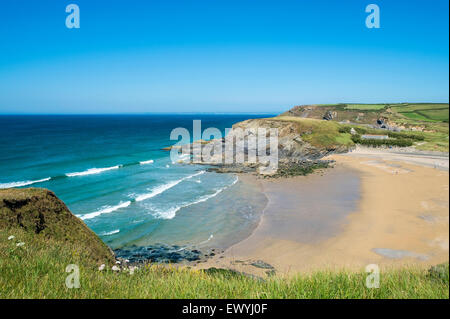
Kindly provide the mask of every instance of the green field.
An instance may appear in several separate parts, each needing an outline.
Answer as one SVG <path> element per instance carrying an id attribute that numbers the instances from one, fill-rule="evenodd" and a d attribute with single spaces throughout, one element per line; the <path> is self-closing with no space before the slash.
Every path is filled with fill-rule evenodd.
<path id="1" fill-rule="evenodd" d="M 345 108 L 345 109 L 350 110 L 354 110 L 373 111 L 371 110 L 376 111 L 384 109 L 386 106 L 386 104 L 347 104 L 347 105 Z"/>
<path id="2" fill-rule="evenodd" d="M 402 112 L 401 114 L 406 117 L 413 120 L 426 121 L 428 121 L 428 118 L 419 113 L 413 112 Z"/>
<path id="3" fill-rule="evenodd" d="M 381 270 L 379 288 L 367 288 L 365 284 L 367 275 L 364 271 L 319 271 L 288 278 L 277 277 L 255 278 L 224 270 L 213 270 L 205 271 L 167 266 L 149 265 L 138 270 L 131 274 L 127 271 L 113 272 L 110 264 L 104 271 L 99 271 L 96 264 L 78 246 L 54 241 L 32 233 L 26 233 L 20 229 L 9 230 L 1 229 L 0 234 L 0 298 L 438 298 L 449 299 L 449 271 L 448 264 L 439 267 L 430 273 L 427 269 L 410 267 Z M 80 287 L 69 289 L 65 284 L 68 274 L 64 271 L 69 264 L 78 265 L 80 272 Z M 23 246 L 17 247 L 16 242 L 24 242 Z M 7 240 L 10 235 L 16 236 L 13 240 Z"/>
<path id="4" fill-rule="evenodd" d="M 444 122 L 448 123 L 449 117 L 449 108 L 448 104 L 409 104 L 411 105 L 392 106 L 391 109 L 396 113 L 409 119 L 416 120 L 420 122 Z"/>
<path id="5" fill-rule="evenodd" d="M 409 112 L 419 110 L 436 109 L 447 108 L 447 110 L 449 106 L 448 104 L 436 103 L 437 104 L 431 103 L 426 103 L 410 104 L 404 103 L 406 104 L 392 104 L 389 106 L 397 112 Z"/>
<path id="6" fill-rule="evenodd" d="M 449 118 L 449 110 L 448 108 L 446 109 L 426 110 L 415 111 L 418 113 L 424 116 L 428 119 L 441 122 L 448 122 Z"/>
<path id="7" fill-rule="evenodd" d="M 449 103 L 388 103 L 366 104 L 349 104 L 342 103 L 338 104 L 320 104 L 297 106 L 286 112 L 276 118 L 289 118 L 322 120 L 327 112 L 331 112 L 334 118 L 330 122 L 335 122 L 343 124 L 351 122 L 353 127 L 372 125 L 378 125 L 377 120 L 382 119 L 391 126 L 397 126 L 401 130 L 405 132 L 420 132 L 424 136 L 424 140 L 419 142 L 415 141 L 412 146 L 421 150 L 447 152 L 449 151 Z M 332 146 L 334 142 L 337 145 L 352 145 L 344 136 L 336 134 L 333 139 L 333 129 L 328 124 L 328 130 L 324 127 L 320 127 L 312 132 L 311 136 L 304 137 L 313 144 L 318 146 L 327 145 Z M 386 134 L 381 131 L 373 133 L 376 134 Z"/>

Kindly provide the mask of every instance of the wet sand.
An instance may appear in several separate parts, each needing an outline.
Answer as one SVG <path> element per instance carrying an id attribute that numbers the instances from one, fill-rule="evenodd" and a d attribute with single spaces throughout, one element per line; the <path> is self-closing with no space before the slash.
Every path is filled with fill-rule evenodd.
<path id="1" fill-rule="evenodd" d="M 205 263 L 199 264 L 200 268 L 216 267 L 227 268 L 262 276 L 269 274 L 286 275 L 319 270 L 335 270 L 339 269 L 360 270 L 369 264 L 378 264 L 381 268 L 408 265 L 423 267 L 447 261 L 449 254 L 449 178 L 448 171 L 412 164 L 397 157 L 395 161 L 385 160 L 384 154 L 367 156 L 349 153 L 342 155 L 334 155 L 328 158 L 336 160 L 335 167 L 309 176 L 270 180 L 245 175 L 240 177 L 243 182 L 257 185 L 269 200 L 258 226 L 248 238 L 234 245 Z"/>

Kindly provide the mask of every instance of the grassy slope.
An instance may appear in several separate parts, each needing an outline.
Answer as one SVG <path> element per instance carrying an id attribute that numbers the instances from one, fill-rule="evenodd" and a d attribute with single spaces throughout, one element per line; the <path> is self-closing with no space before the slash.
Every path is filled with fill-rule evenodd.
<path id="1" fill-rule="evenodd" d="M 301 117 L 296 117 L 291 115 L 304 116 L 313 119 L 321 119 L 326 111 L 337 112 L 337 118 L 332 122 L 348 121 L 357 125 L 374 124 L 377 118 L 383 117 L 396 124 L 407 128 L 420 127 L 424 129 L 423 135 L 424 141 L 413 144 L 417 149 L 422 150 L 449 152 L 449 104 L 443 103 L 400 103 L 398 104 L 336 104 L 318 105 L 312 106 L 312 110 L 302 112 L 298 109 L 308 109 L 308 106 L 298 107 L 294 107 L 291 111 L 283 113 L 280 117 L 288 117 L 302 119 Z M 338 142 L 345 141 L 344 136 L 337 136 Z M 382 130 L 375 134 L 385 134 Z M 329 142 L 332 139 L 330 135 Z"/>
<path id="2" fill-rule="evenodd" d="M 19 228 L 25 230 L 33 235 L 35 240 L 40 240 L 53 239 L 66 244 L 75 243 L 78 252 L 87 255 L 98 264 L 106 262 L 113 262 L 114 258 L 113 253 L 106 244 L 101 241 L 99 237 L 78 218 L 73 215 L 62 201 L 57 198 L 54 193 L 45 189 L 37 188 L 28 188 L 26 189 L 4 189 L 0 190 L 0 229 Z"/>
<path id="3" fill-rule="evenodd" d="M 411 104 L 393 105 L 389 108 L 394 112 L 401 116 L 404 116 L 408 118 L 422 122 L 448 122 L 449 118 L 449 104 L 425 104 Z"/>
<path id="4" fill-rule="evenodd" d="M 369 289 L 365 287 L 366 274 L 362 271 L 358 273 L 342 271 L 338 272 L 319 272 L 287 279 L 271 278 L 264 281 L 228 272 L 207 273 L 203 271 L 157 266 L 151 266 L 138 270 L 132 275 L 126 272 L 116 273 L 110 270 L 100 272 L 87 256 L 77 253 L 77 249 L 71 244 L 62 245 L 56 241 L 35 236 L 20 229 L 0 231 L 0 298 L 445 298 L 449 298 L 448 264 L 442 277 L 430 276 L 426 270 L 416 268 L 407 268 L 400 270 L 392 270 L 381 273 L 379 289 Z M 65 267 L 70 264 L 77 264 L 80 268 L 80 289 L 68 289 L 65 285 L 66 276 Z M 18 241 L 26 242 L 24 246 L 20 247 L 15 246 Z M 7 240 L 9 235 L 16 235 L 15 239 Z"/>
<path id="5" fill-rule="evenodd" d="M 340 124 L 336 122 L 313 119 L 288 116 L 279 116 L 273 119 L 275 120 L 298 123 L 298 131 L 304 140 L 317 147 L 326 148 L 331 148 L 341 146 L 349 146 L 353 145 L 349 134 L 345 133 L 340 133 L 339 130 Z"/>
<path id="6" fill-rule="evenodd" d="M 275 120 L 296 123 L 298 132 L 301 135 L 302 139 L 317 147 L 321 148 L 332 149 L 338 147 L 348 147 L 354 145 L 354 143 L 351 139 L 352 135 L 348 133 L 351 127 L 364 131 L 364 134 L 380 134 L 378 135 L 394 134 L 398 135 L 398 138 L 410 138 L 410 136 L 416 136 L 421 138 L 413 141 L 417 147 L 418 144 L 424 146 L 430 143 L 436 144 L 437 143 L 441 143 L 443 133 L 433 133 L 404 131 L 396 133 L 380 129 L 372 129 L 362 125 L 342 124 L 335 121 L 329 121 L 291 116 L 278 116 L 270 120 Z M 444 149 L 446 144 L 441 144 Z M 448 148 L 448 139 L 447 141 L 447 150 Z M 347 128 L 347 132 L 343 131 Z"/>
<path id="7" fill-rule="evenodd" d="M 384 104 L 348 104 L 345 109 L 350 110 L 363 110 L 361 111 L 368 110 L 381 110 L 385 108 L 387 106 Z"/>

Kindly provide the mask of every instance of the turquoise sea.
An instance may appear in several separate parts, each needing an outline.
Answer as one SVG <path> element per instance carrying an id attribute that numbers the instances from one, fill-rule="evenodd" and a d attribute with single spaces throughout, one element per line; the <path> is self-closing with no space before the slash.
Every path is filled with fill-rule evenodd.
<path id="1" fill-rule="evenodd" d="M 177 127 L 184 127 L 192 132 L 192 120 L 202 120 L 202 130 L 213 126 L 223 131 L 237 122 L 251 118 L 273 116 L 266 114 L 179 114 L 175 115 L 154 114 L 150 115 L 18 115 L 0 116 L 0 188 L 17 187 L 41 187 L 50 189 L 80 218 L 113 249 L 135 246 L 162 244 L 201 248 L 206 247 L 224 248 L 247 237 L 258 222 L 260 213 L 265 205 L 265 197 L 256 190 L 240 182 L 236 175 L 207 172 L 205 166 L 172 163 L 168 152 L 161 149 L 177 142 L 170 140 L 170 132 Z"/>

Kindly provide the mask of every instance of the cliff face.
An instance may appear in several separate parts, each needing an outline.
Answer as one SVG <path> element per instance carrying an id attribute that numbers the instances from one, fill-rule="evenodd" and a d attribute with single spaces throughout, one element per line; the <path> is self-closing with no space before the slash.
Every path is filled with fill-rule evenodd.
<path id="1" fill-rule="evenodd" d="M 377 119 L 386 113 L 384 109 L 380 110 L 362 110 L 347 108 L 350 106 L 346 104 L 337 104 L 333 105 L 306 105 L 296 106 L 279 116 L 288 116 L 314 119 L 331 121 L 344 122 L 363 124 L 377 125 Z"/>
<path id="2" fill-rule="evenodd" d="M 280 169 L 304 168 L 321 164 L 320 159 L 327 154 L 345 152 L 354 144 L 350 141 L 342 141 L 342 135 L 339 131 L 339 124 L 335 122 L 293 117 L 277 117 L 264 119 L 253 119 L 237 123 L 232 128 L 228 135 L 222 139 L 214 139 L 210 141 L 202 141 L 194 144 L 211 155 L 206 160 L 203 152 L 201 157 L 192 153 L 193 147 L 191 147 L 191 153 L 195 164 L 206 164 L 218 167 L 210 170 L 221 172 L 258 172 L 266 175 L 265 164 L 250 162 L 227 164 L 223 157 L 225 153 L 237 155 L 238 152 L 243 152 L 246 159 L 253 147 L 248 143 L 249 137 L 263 127 L 268 132 L 274 128 L 278 133 L 278 141 L 277 158 Z M 239 130 L 245 134 L 235 134 Z M 268 175 L 277 175 L 271 173 Z"/>
<path id="3" fill-rule="evenodd" d="M 75 243 L 82 248 L 82 253 L 87 254 L 88 257 L 100 263 L 114 261 L 114 255 L 108 246 L 101 241 L 96 234 L 87 227 L 80 219 L 73 215 L 62 201 L 56 197 L 54 193 L 46 189 L 32 188 L 26 189 L 4 189 L 0 190 L 0 228 L 8 229 L 13 228 L 20 228 L 35 235 L 53 239 L 63 244 L 68 242 Z"/>
<path id="4" fill-rule="evenodd" d="M 312 121 L 302 120 L 297 121 L 290 118 L 279 117 L 271 119 L 254 119 L 241 122 L 233 125 L 233 129 L 240 128 L 244 130 L 262 128 L 268 129 L 273 128 L 277 129 L 278 133 L 278 144 L 279 160 L 282 162 L 294 162 L 319 159 L 331 152 L 344 152 L 348 149 L 337 143 L 321 144 L 315 143 L 308 138 L 313 134 L 318 133 L 318 129 L 322 129 L 321 125 L 326 125 L 326 123 L 315 122 L 311 125 Z M 336 134 L 339 132 L 333 132 L 330 134 Z"/>

